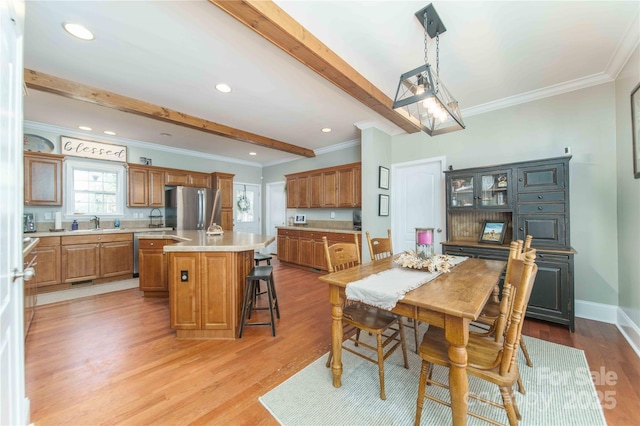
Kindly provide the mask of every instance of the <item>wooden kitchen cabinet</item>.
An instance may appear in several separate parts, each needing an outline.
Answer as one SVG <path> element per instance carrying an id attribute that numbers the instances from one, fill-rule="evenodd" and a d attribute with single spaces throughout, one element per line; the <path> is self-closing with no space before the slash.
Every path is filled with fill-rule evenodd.
<path id="1" fill-rule="evenodd" d="M 182 170 L 166 169 L 165 174 L 165 185 L 182 186 L 189 186 L 189 172 Z"/>
<path id="2" fill-rule="evenodd" d="M 35 280 L 39 288 L 59 284 L 61 281 L 61 254 L 60 237 L 39 237 L 40 241 L 37 248 L 38 261 L 34 271 L 36 271 Z"/>
<path id="3" fill-rule="evenodd" d="M 329 245 L 341 242 L 353 242 L 354 238 L 352 232 L 335 232 L 303 230 L 294 230 L 286 228 L 278 228 L 277 241 L 278 259 L 282 262 L 327 271 L 326 255 L 324 249 L 323 237 L 327 237 Z M 362 241 L 358 232 L 360 250 L 362 254 Z"/>
<path id="4" fill-rule="evenodd" d="M 176 329 L 176 338 L 211 339 L 234 339 L 237 333 L 244 294 L 245 277 L 253 266 L 253 250 L 242 252 L 169 252 L 170 322 L 171 328 Z"/>
<path id="5" fill-rule="evenodd" d="M 361 206 L 361 163 L 352 163 L 339 166 L 286 175 L 287 199 L 287 208 L 334 208 L 339 207 L 352 208 Z"/>
<path id="6" fill-rule="evenodd" d="M 164 172 L 162 171 L 151 169 L 147 166 L 139 166 L 128 164 L 128 206 L 133 207 L 163 207 L 165 203 L 164 200 L 164 191 L 165 187 L 164 182 Z"/>
<path id="7" fill-rule="evenodd" d="M 211 188 L 211 175 L 207 173 L 201 173 L 191 172 L 189 175 L 189 186 L 201 188 Z"/>
<path id="8" fill-rule="evenodd" d="M 173 244 L 176 242 L 170 239 L 139 239 L 139 288 L 145 297 L 169 297 L 168 278 L 168 268 L 167 255 L 163 253 L 164 245 Z"/>
<path id="9" fill-rule="evenodd" d="M 65 236 L 61 237 L 61 250 L 62 282 L 71 283 L 105 278 L 120 277 L 131 277 L 133 272 L 133 233 L 119 233 L 108 235 L 91 235 Z"/>
<path id="10" fill-rule="evenodd" d="M 234 202 L 233 187 L 233 174 L 218 172 L 211 173 L 212 189 L 220 189 L 221 201 L 221 224 L 218 224 L 226 231 L 233 231 L 233 206 Z"/>
<path id="11" fill-rule="evenodd" d="M 30 206 L 61 206 L 63 194 L 62 183 L 62 171 L 64 156 L 51 154 L 24 152 L 24 204 Z"/>

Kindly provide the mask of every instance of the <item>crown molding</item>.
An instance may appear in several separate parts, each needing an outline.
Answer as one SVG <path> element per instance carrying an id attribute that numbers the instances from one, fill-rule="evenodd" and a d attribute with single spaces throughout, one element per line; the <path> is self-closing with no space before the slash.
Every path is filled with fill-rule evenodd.
<path id="1" fill-rule="evenodd" d="M 394 136 L 407 133 L 400 128 L 396 126 L 390 126 L 380 121 L 376 120 L 370 120 L 368 121 L 362 121 L 354 123 L 354 124 L 358 129 L 363 130 L 371 128 L 375 128 L 385 133 L 390 136 Z"/>
<path id="2" fill-rule="evenodd" d="M 505 98 L 461 110 L 464 118 L 497 110 L 550 97 L 594 86 L 613 81 L 613 79 L 609 74 L 601 73 L 592 75 L 563 83 Z"/>
<path id="3" fill-rule="evenodd" d="M 625 34 L 613 53 L 605 72 L 615 80 L 628 61 L 638 45 L 640 44 L 640 7 L 634 19 L 630 24 L 625 33 Z"/>
<path id="4" fill-rule="evenodd" d="M 329 146 L 317 149 L 314 150 L 316 156 L 320 154 L 324 154 L 341 150 L 360 145 L 360 140 L 356 139 L 356 140 L 347 141 Z"/>
<path id="5" fill-rule="evenodd" d="M 148 149 L 170 153 L 202 158 L 229 163 L 238 164 L 262 168 L 262 163 L 247 161 L 195 151 L 157 144 L 124 138 L 105 135 L 99 135 L 89 132 L 80 132 L 76 130 L 42 123 L 24 120 L 22 125 L 31 128 L 56 133 L 60 135 L 71 136 L 81 138 L 90 138 L 139 148 Z"/>

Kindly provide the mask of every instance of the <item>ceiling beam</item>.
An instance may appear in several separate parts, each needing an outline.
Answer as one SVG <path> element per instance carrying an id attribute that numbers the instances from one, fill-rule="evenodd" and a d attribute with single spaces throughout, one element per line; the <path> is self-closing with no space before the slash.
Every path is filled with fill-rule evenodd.
<path id="1" fill-rule="evenodd" d="M 208 0 L 213 4 L 226 12 L 237 20 L 299 61 L 347 93 L 401 128 L 409 133 L 416 133 L 422 130 L 415 121 L 409 119 L 407 115 L 392 109 L 393 101 L 308 31 L 284 11 L 271 1 L 257 0 L 241 0 L 237 1 L 219 0 Z"/>
<path id="2" fill-rule="evenodd" d="M 159 106 L 103 90 L 28 69 L 24 69 L 24 82 L 28 88 L 47 92 L 74 99 L 165 122 L 228 138 L 235 140 L 307 157 L 315 157 L 314 151 L 309 149 L 234 128 Z"/>

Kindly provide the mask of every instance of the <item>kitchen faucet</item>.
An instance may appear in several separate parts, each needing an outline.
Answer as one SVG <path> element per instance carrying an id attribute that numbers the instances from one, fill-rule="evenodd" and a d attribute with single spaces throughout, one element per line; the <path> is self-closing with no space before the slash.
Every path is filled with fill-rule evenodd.
<path id="1" fill-rule="evenodd" d="M 95 229 L 99 229 L 100 227 L 100 218 L 98 216 L 94 216 L 94 218 L 90 220 L 95 222 Z"/>

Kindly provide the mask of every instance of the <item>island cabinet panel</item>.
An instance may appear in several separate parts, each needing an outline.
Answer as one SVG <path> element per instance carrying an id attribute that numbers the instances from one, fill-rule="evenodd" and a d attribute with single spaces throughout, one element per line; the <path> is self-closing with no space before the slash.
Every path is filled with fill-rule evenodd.
<path id="1" fill-rule="evenodd" d="M 63 156 L 51 154 L 32 153 L 24 152 L 24 204 L 30 206 L 62 206 L 62 178 Z"/>
<path id="2" fill-rule="evenodd" d="M 202 279 L 206 281 L 201 284 L 201 323 L 203 329 L 211 329 L 232 330 L 232 309 L 231 290 L 227 284 L 231 281 L 229 275 L 233 273 L 231 265 L 233 261 L 233 254 L 229 253 L 202 253 Z"/>
<path id="3" fill-rule="evenodd" d="M 200 253 L 170 253 L 169 265 L 170 303 L 170 320 L 171 328 L 178 330 L 196 330 L 201 329 L 201 317 L 200 313 L 201 299 L 200 270 Z"/>
<path id="4" fill-rule="evenodd" d="M 163 251 L 163 246 L 176 243 L 169 239 L 139 239 L 139 287 L 145 297 L 169 297 L 167 256 Z"/>
<path id="5" fill-rule="evenodd" d="M 171 328 L 176 329 L 176 338 L 201 339 L 235 339 L 237 335 L 245 289 L 245 278 L 253 266 L 253 250 L 241 252 L 169 252 L 169 274 L 170 318 Z"/>

